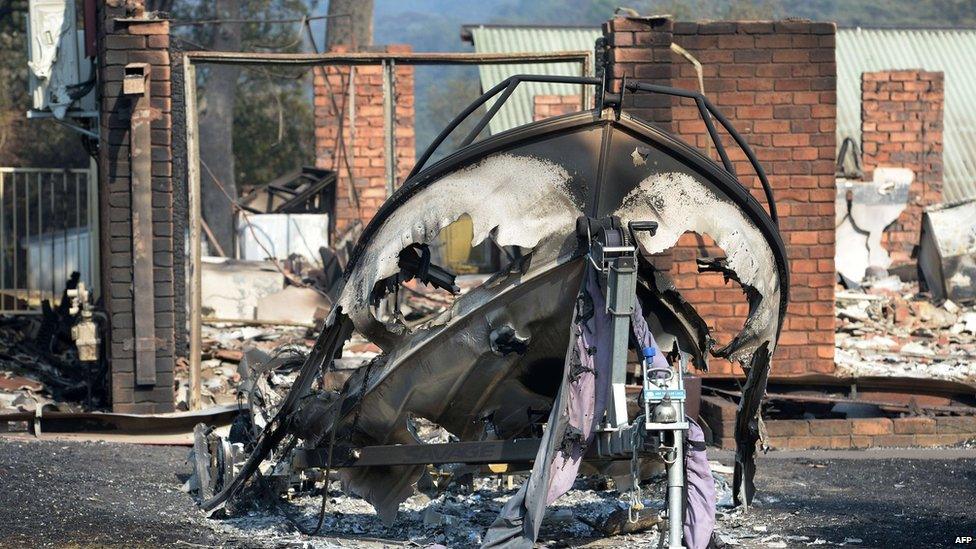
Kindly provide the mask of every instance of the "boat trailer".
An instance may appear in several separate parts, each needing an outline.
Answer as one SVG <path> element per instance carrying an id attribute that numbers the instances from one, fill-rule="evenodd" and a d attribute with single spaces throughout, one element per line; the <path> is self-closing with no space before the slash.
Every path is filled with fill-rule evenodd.
<path id="1" fill-rule="evenodd" d="M 531 468 L 531 475 L 488 531 L 484 546 L 532 546 L 547 504 L 571 487 L 581 464 L 630 463 L 631 488 L 639 495 L 639 467 L 644 459 L 664 462 L 668 479 L 669 547 L 684 547 L 686 437 L 696 418 L 687 416 L 685 380 L 707 367 L 709 355 L 737 361 L 746 373 L 736 425 L 735 503 L 747 505 L 753 496 L 754 456 L 760 435 L 759 409 L 788 300 L 788 272 L 785 248 L 779 234 L 772 191 L 760 164 L 745 141 L 705 97 L 695 92 L 628 81 L 614 94 L 595 78 L 521 75 L 503 81 L 461 112 L 424 153 L 403 185 L 390 197 L 364 231 L 346 268 L 333 310 L 290 391 L 252 445 L 246 462 L 223 476 L 216 494 L 202 505 L 211 510 L 236 495 L 270 455 L 291 459 L 291 467 L 336 470 L 345 488 L 369 501 L 388 522 L 429 465 L 453 463 Z M 740 285 L 750 307 L 742 329 L 729 344 L 717 348 L 704 321 L 653 259 L 689 231 L 710 237 L 727 255 L 699 265 L 701 270 L 719 271 Z M 441 314 L 421 324 L 407 322 L 396 307 L 401 285 L 412 280 L 456 295 L 455 274 L 435 263 L 431 248 L 442 230 L 465 215 L 472 221 L 472 246 L 488 240 L 509 259 L 487 282 L 458 297 Z M 540 121 L 477 140 L 493 116 L 523 81 L 595 87 L 595 108 Z M 687 99 L 695 103 L 720 162 L 714 161 L 668 132 L 626 113 L 626 95 L 647 93 Z M 379 347 L 383 353 L 353 372 L 340 391 L 325 390 L 323 382 L 354 330 Z M 747 157 L 762 187 L 768 213 L 739 180 L 714 123 L 718 122 Z M 433 155 L 463 121 L 495 98 L 455 152 L 428 166 Z M 419 416 L 447 430 L 459 441 L 427 445 L 416 438 L 412 420 Z M 628 376 L 641 383 L 636 399 L 627 392 Z M 637 356 L 637 371 L 629 370 L 628 353 Z"/>

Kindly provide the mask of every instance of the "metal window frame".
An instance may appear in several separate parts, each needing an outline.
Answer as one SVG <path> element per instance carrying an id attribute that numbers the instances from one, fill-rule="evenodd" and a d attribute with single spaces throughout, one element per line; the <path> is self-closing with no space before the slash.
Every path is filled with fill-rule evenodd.
<path id="1" fill-rule="evenodd" d="M 500 64 L 509 65 L 532 63 L 550 64 L 555 63 L 578 62 L 582 76 L 569 78 L 584 79 L 591 68 L 593 51 L 581 51 L 559 52 L 477 53 L 409 52 L 289 53 L 202 51 L 188 51 L 183 54 L 184 107 L 187 166 L 189 272 L 188 277 L 187 300 L 189 307 L 189 349 L 190 377 L 189 408 L 193 410 L 201 408 L 201 358 L 202 344 L 201 327 L 202 311 L 201 252 L 201 213 L 199 139 L 196 90 L 196 66 L 202 64 L 221 64 L 271 66 L 337 66 L 346 67 L 370 65 L 379 65 L 383 68 L 385 168 L 388 192 L 392 193 L 395 183 L 396 166 L 395 143 L 395 67 L 399 65 L 411 66 Z M 589 97 L 584 92 L 581 96 L 581 104 L 584 110 Z M 492 106 L 492 116 L 499 110 Z M 425 153 L 424 162 L 431 156 Z M 498 101 L 497 108 L 505 101 Z"/>
<path id="2" fill-rule="evenodd" d="M 0 206 L 4 201 L 6 188 L 10 184 L 12 201 L 13 233 L 8 235 L 5 226 L 5 208 L 0 208 L 0 245 L 5 244 L 9 237 L 15 244 L 21 237 L 40 236 L 46 232 L 43 201 L 47 201 L 49 212 L 54 209 L 56 191 L 68 192 L 69 186 L 74 185 L 73 193 L 75 202 L 74 221 L 77 227 L 86 226 L 90 232 L 88 249 L 84 254 L 88 255 L 92 279 L 84 281 L 97 296 L 100 285 L 98 194 L 97 169 L 93 160 L 88 168 L 62 169 L 58 168 L 0 167 Z M 24 299 L 28 301 L 34 297 L 39 300 L 45 297 L 43 292 L 50 291 L 52 299 L 58 299 L 63 289 L 54 284 L 55 277 L 52 264 L 52 288 L 32 288 L 28 277 L 25 289 L 13 287 L 14 309 L 0 308 L 0 313 L 22 315 L 40 314 L 40 307 L 17 308 L 15 300 Z M 18 231 L 18 214 L 16 202 L 20 186 L 24 189 L 23 194 L 25 201 L 29 200 L 31 186 L 37 189 L 36 196 L 37 214 L 33 220 L 30 215 L 31 205 L 26 202 L 24 225 L 27 234 L 21 235 Z M 19 277 L 18 262 L 14 262 L 13 281 L 6 281 L 6 253 L 0 253 L 0 288 L 6 290 L 8 283 L 16 286 Z M 83 254 L 79 240 L 74 246 L 74 252 L 80 260 Z M 82 182 L 84 186 L 85 209 L 81 208 Z M 53 264 L 55 256 L 53 238 L 51 256 Z M 66 239 L 64 253 L 68 254 Z M 67 281 L 68 273 L 64 271 L 64 276 Z"/>

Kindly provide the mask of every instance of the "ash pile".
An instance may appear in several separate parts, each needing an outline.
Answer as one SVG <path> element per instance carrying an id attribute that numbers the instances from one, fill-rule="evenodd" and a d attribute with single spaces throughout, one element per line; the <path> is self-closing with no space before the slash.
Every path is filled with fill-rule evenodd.
<path id="1" fill-rule="evenodd" d="M 306 547 L 387 547 L 392 543 L 431 547 L 479 547 L 497 514 L 529 476 L 529 470 L 511 470 L 456 464 L 430 465 L 410 496 L 401 504 L 392 524 L 383 520 L 369 502 L 346 491 L 336 472 L 305 468 L 294 452 L 286 450 L 262 462 L 257 479 L 244 492 L 211 514 L 207 525 L 219 532 L 262 545 L 299 544 Z M 648 467 L 642 474 L 640 511 L 634 511 L 628 487 L 617 488 L 613 478 L 602 475 L 580 476 L 569 490 L 550 505 L 537 540 L 540 547 L 565 547 L 565 540 L 613 537 L 615 546 L 630 548 L 657 546 L 665 537 L 666 521 L 661 519 L 667 504 L 663 496 L 668 482 L 663 467 Z M 245 419 L 236 423 L 229 440 L 222 439 L 201 425 L 196 432 L 196 442 L 188 457 L 193 472 L 184 489 L 204 499 L 218 491 L 225 480 L 237 474 L 255 439 L 250 430 L 265 422 L 276 401 L 263 399 L 268 393 L 258 392 L 250 427 Z M 757 522 L 732 505 L 732 468 L 710 462 L 716 489 L 715 499 L 718 509 L 715 542 L 717 547 L 740 545 L 743 540 L 761 539 L 774 543 L 783 536 L 756 528 Z M 419 441 L 428 445 L 458 440 L 445 430 L 419 417 L 412 421 Z M 286 352 L 275 355 L 267 367 L 278 369 L 297 357 Z"/>

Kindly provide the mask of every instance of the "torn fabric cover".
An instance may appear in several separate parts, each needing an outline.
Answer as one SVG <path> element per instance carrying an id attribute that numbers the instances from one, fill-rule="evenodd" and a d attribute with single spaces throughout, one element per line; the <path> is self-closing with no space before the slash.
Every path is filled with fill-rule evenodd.
<path id="1" fill-rule="evenodd" d="M 611 344 L 610 321 L 597 273 L 591 264 L 587 263 L 584 287 L 580 290 L 571 330 L 570 343 L 563 370 L 563 381 L 549 417 L 547 427 L 529 478 L 506 503 L 486 534 L 483 547 L 518 547 L 531 548 L 538 536 L 546 506 L 568 491 L 573 485 L 584 453 L 592 441 L 595 427 L 602 416 L 607 402 L 608 385 L 596 381 L 609 379 L 611 372 L 610 356 Z"/>
<path id="2" fill-rule="evenodd" d="M 656 341 L 694 357 L 696 366 L 705 368 L 705 352 L 739 361 L 749 371 L 737 425 L 736 493 L 751 497 L 758 412 L 773 351 L 787 305 L 788 283 L 785 248 L 769 215 L 734 176 L 675 137 L 625 114 L 606 109 L 552 118 L 495 135 L 460 150 L 411 177 L 389 198 L 365 229 L 349 261 L 337 303 L 356 330 L 382 349 L 381 359 L 359 369 L 339 392 L 296 396 L 286 427 L 308 449 L 326 449 L 332 440 L 346 447 L 418 443 L 408 428 L 410 417 L 426 418 L 464 441 L 525 438 L 537 433 L 540 416 L 551 418 L 539 456 L 545 468 L 560 474 L 533 474 L 536 484 L 505 509 L 534 509 L 520 526 L 523 534 L 536 532 L 546 502 L 572 484 L 585 443 L 606 399 L 591 381 L 601 368 L 600 344 L 594 356 L 576 349 L 599 342 L 596 315 L 605 313 L 600 292 L 589 288 L 585 251 L 575 236 L 575 220 L 580 216 L 658 222 L 657 234 L 639 233 L 637 240 L 643 255 L 669 250 L 687 230 L 712 238 L 728 256 L 723 266 L 740 282 L 749 299 L 749 312 L 741 332 L 725 347 L 714 350 L 702 319 L 643 257 L 639 269 L 638 293 L 643 304 L 645 322 Z M 485 243 L 519 253 L 485 283 L 456 298 L 440 315 L 420 325 L 410 325 L 383 304 L 396 297 L 395 281 L 407 259 L 426 268 L 433 266 L 423 247 L 435 244 L 442 230 L 466 215 L 472 224 L 472 246 Z M 340 470 L 347 489 L 369 500 L 384 519 L 390 521 L 420 475 L 423 467 L 360 467 Z M 593 317 L 579 324 L 579 295 L 589 296 Z M 333 357 L 325 355 L 306 368 L 327 368 Z M 447 273 L 438 278 L 449 287 Z M 643 162 L 633 161 L 635 149 Z"/>
<path id="3" fill-rule="evenodd" d="M 716 489 L 706 451 L 704 432 L 692 419 L 687 436 L 688 443 L 687 447 L 685 465 L 687 488 L 686 503 L 683 532 L 685 546 L 689 549 L 706 549 L 711 541 L 716 519 Z"/>

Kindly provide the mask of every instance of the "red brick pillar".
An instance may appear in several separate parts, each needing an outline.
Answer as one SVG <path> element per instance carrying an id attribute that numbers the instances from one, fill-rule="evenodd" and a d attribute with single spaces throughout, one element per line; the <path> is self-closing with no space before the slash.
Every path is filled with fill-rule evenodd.
<path id="1" fill-rule="evenodd" d="M 791 263 L 791 304 L 773 362 L 773 374 L 795 374 L 833 371 L 834 335 L 834 169 L 836 104 L 835 25 L 805 21 L 658 23 L 659 35 L 642 39 L 647 46 L 638 44 L 638 23 L 629 19 L 613 19 L 604 26 L 616 66 L 612 73 L 698 91 L 698 79 L 693 63 L 670 51 L 671 40 L 691 53 L 702 64 L 705 95 L 725 114 L 754 150 L 766 172 L 776 196 L 781 229 Z M 696 257 L 722 255 L 711 240 L 688 233 L 671 252 L 674 263 L 669 270 L 678 288 L 702 315 L 720 343 L 727 343 L 743 324 L 748 308 L 741 290 L 715 273 L 697 274 Z M 710 146 L 706 129 L 692 100 L 675 100 L 668 116 L 673 130 L 684 140 L 704 151 Z M 765 197 L 749 162 L 728 137 L 724 143 L 742 183 L 765 205 Z M 710 372 L 722 374 L 741 371 L 725 361 L 711 360 Z M 657 79 L 663 67 L 670 75 Z M 712 158 L 718 159 L 715 149 L 711 147 Z"/>
<path id="2" fill-rule="evenodd" d="M 611 85 L 612 91 L 619 91 L 623 78 L 668 86 L 672 78 L 670 49 L 673 21 L 669 16 L 648 17 L 618 17 L 603 23 L 603 32 L 609 49 L 607 69 L 612 77 Z M 634 115 L 663 127 L 670 127 L 672 99 L 666 96 L 647 94 L 630 94 L 624 96 L 624 106 Z"/>
<path id="3" fill-rule="evenodd" d="M 336 231 L 341 234 L 355 219 L 368 224 L 386 198 L 383 87 L 383 74 L 381 65 L 365 65 L 352 68 L 345 66 L 324 66 L 315 68 L 314 79 L 315 129 L 316 143 L 316 165 L 321 168 L 334 169 L 338 174 L 338 188 L 336 210 Z M 415 160 L 414 107 L 414 68 L 408 65 L 396 66 L 395 100 L 396 140 L 395 154 L 397 183 L 401 183 L 412 168 Z M 410 52 L 409 46 L 389 45 L 386 52 Z M 347 156 L 339 147 L 339 130 L 340 125 Z M 349 102 L 350 77 L 353 84 L 354 101 Z M 350 170 L 356 192 L 352 194 L 349 178 Z M 354 120 L 354 127 L 350 127 L 350 119 Z"/>
<path id="4" fill-rule="evenodd" d="M 943 73 L 916 70 L 862 73 L 862 134 L 863 166 L 866 178 L 871 180 L 873 170 L 878 166 L 908 168 L 914 172 L 914 179 L 910 188 L 909 203 L 898 219 L 884 232 L 882 242 L 890 254 L 894 266 L 910 263 L 913 250 L 918 243 L 922 213 L 925 207 L 942 201 L 943 166 L 942 161 L 943 142 L 942 123 L 943 119 L 944 81 Z"/>
<path id="5" fill-rule="evenodd" d="M 113 411 L 145 413 L 168 412 L 174 409 L 174 367 L 176 348 L 176 284 L 175 267 L 171 107 L 172 103 L 168 21 L 126 12 L 125 7 L 114 7 L 99 1 L 98 76 L 100 102 L 99 202 L 101 250 L 102 299 L 109 318 L 109 334 L 104 342 L 111 367 L 111 396 Z M 135 323 L 142 321 L 133 315 L 133 263 L 131 170 L 129 129 L 133 99 L 122 94 L 124 67 L 132 62 L 150 64 L 151 124 L 152 246 L 155 343 L 155 385 L 138 385 L 135 380 Z"/>

